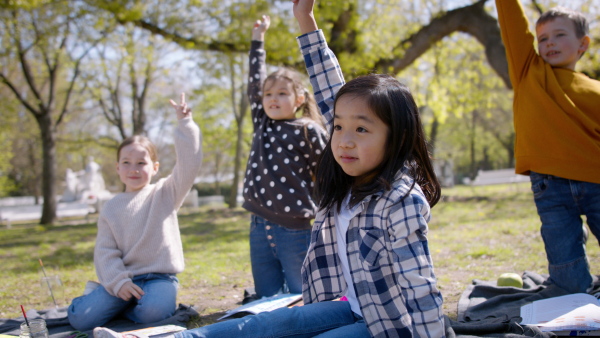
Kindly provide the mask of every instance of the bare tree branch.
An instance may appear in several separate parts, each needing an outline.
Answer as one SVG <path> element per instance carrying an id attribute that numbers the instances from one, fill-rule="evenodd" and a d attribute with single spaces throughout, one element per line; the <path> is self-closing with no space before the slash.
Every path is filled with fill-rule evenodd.
<path id="1" fill-rule="evenodd" d="M 542 15 L 540 14 L 544 13 L 544 11 L 540 4 L 539 4 L 537 0 L 532 0 L 532 4 L 538 13 L 538 14 Z"/>
<path id="2" fill-rule="evenodd" d="M 432 47 L 435 43 L 457 31 L 466 33 L 473 36 L 484 46 L 487 58 L 492 68 L 502 79 L 507 87 L 511 88 L 504 48 L 497 20 L 485 11 L 484 6 L 487 0 L 480 0 L 472 5 L 450 11 L 434 19 L 427 25 L 422 27 L 419 31 L 397 45 L 394 49 L 394 57 L 379 60 L 374 67 L 380 71 L 397 73 L 411 65 L 414 61 Z"/>
<path id="3" fill-rule="evenodd" d="M 207 41 L 202 41 L 194 37 L 185 37 L 175 32 L 171 32 L 148 21 L 142 19 L 131 21 L 131 23 L 138 27 L 142 28 L 154 34 L 159 35 L 180 45 L 181 46 L 193 46 L 193 49 L 202 50 L 222 52 L 236 52 L 247 51 L 247 46 L 243 47 L 232 43 L 215 40 Z M 128 22 L 118 19 L 117 20 L 120 24 L 124 24 Z"/>
<path id="4" fill-rule="evenodd" d="M 74 90 L 75 84 L 77 78 L 80 74 L 82 61 L 89 54 L 91 50 L 95 48 L 97 44 L 104 40 L 104 36 L 98 39 L 97 39 L 91 43 L 88 47 L 76 60 L 73 72 L 71 78 L 69 82 L 69 88 L 67 89 L 65 98 L 63 102 L 63 105 L 60 111 L 59 116 L 55 124 L 55 128 L 62 122 L 63 118 L 67 113 L 70 99 L 72 94 Z M 66 45 L 61 44 L 62 47 Z M 56 63 L 58 66 L 58 61 Z"/>
<path id="5" fill-rule="evenodd" d="M 5 73 L 0 73 L 0 78 L 5 85 L 11 90 L 19 102 L 29 111 L 34 115 L 38 114 L 37 113 L 37 110 L 32 106 L 29 103 L 21 94 L 20 92 L 15 86 L 4 74 Z"/>
<path id="6" fill-rule="evenodd" d="M 42 99 L 40 92 L 39 92 L 27 58 L 26 59 L 26 55 L 30 48 L 24 48 L 22 42 L 20 28 L 18 24 L 19 18 L 16 10 L 12 12 L 13 19 L 13 23 L 15 30 L 15 34 L 14 38 L 21 67 L 24 77 L 28 86 L 35 98 L 38 104 L 38 109 L 33 108 L 33 106 L 29 105 L 27 107 L 34 116 L 37 116 L 41 114 L 41 110 L 43 110 Z M 20 99 L 23 97 L 19 95 Z"/>

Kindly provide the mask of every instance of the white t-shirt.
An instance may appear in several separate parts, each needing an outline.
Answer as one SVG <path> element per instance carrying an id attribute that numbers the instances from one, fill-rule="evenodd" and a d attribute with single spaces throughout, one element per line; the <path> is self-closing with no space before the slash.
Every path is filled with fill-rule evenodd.
<path id="1" fill-rule="evenodd" d="M 351 307 L 352 311 L 362 317 L 362 313 L 360 307 L 353 285 L 353 281 L 350 272 L 347 255 L 346 236 L 350 221 L 356 214 L 358 204 L 352 208 L 349 208 L 350 194 L 348 194 L 342 204 L 340 212 L 336 214 L 336 221 L 335 219 L 337 237 L 338 251 L 342 266 L 343 275 L 348 284 L 346 293 L 345 295 Z"/>

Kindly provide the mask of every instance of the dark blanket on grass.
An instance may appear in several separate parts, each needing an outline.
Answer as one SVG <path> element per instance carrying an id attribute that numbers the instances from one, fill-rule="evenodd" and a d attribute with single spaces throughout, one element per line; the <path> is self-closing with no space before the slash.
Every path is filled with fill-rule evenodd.
<path id="1" fill-rule="evenodd" d="M 164 320 L 155 323 L 139 324 L 134 323 L 126 319 L 114 319 L 104 326 L 118 332 L 127 331 L 150 327 L 173 324 L 185 327 L 187 322 L 194 316 L 198 316 L 198 312 L 191 306 L 180 304 L 178 308 L 173 316 Z M 42 318 L 45 319 L 50 336 L 55 338 L 66 337 L 75 330 L 69 323 L 67 316 L 67 306 L 62 308 L 36 311 L 32 309 L 26 312 L 28 319 Z M 18 336 L 20 332 L 20 326 L 25 320 L 22 317 L 17 319 L 0 319 L 0 333 L 5 334 Z M 93 337 L 92 331 L 84 331 L 90 338 Z"/>
<path id="2" fill-rule="evenodd" d="M 472 337 L 505 337 L 509 338 L 524 337 L 534 337 L 538 338 L 557 337 L 552 332 L 541 332 L 536 326 L 523 326 L 519 324 L 521 320 L 520 313 L 521 306 L 537 300 L 561 296 L 568 294 L 568 292 L 547 281 L 548 276 L 526 271 L 522 276 L 524 284 L 522 288 L 496 286 L 496 281 L 473 280 L 473 284 L 467 287 L 461 296 L 458 305 L 457 321 L 445 317 L 446 323 L 446 334 L 448 338 L 459 337 L 463 338 Z M 596 282 L 592 294 L 600 291 L 600 284 Z"/>

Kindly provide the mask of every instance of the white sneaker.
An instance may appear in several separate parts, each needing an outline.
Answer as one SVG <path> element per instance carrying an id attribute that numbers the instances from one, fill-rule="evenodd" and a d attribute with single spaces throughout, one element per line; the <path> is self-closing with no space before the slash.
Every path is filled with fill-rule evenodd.
<path id="1" fill-rule="evenodd" d="M 85 288 L 83 294 L 84 296 L 89 294 L 96 289 L 102 284 L 99 283 L 91 280 L 86 283 Z"/>
<path id="2" fill-rule="evenodd" d="M 107 328 L 103 327 L 98 327 L 94 328 L 93 333 L 94 338 L 149 338 L 149 337 L 143 334 L 137 333 L 119 333 Z"/>

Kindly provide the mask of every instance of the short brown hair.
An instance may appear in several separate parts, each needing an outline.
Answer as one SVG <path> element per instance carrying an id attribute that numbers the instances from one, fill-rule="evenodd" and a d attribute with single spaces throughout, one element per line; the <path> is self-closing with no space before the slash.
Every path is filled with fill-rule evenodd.
<path id="1" fill-rule="evenodd" d="M 155 146 L 146 136 L 140 135 L 136 135 L 129 137 L 122 142 L 119 146 L 117 150 L 117 163 L 120 159 L 120 151 L 125 147 L 131 144 L 139 144 L 147 150 L 151 158 L 152 162 L 158 162 L 158 154 Z"/>
<path id="2" fill-rule="evenodd" d="M 575 32 L 577 38 L 581 38 L 589 34 L 589 25 L 585 17 L 582 13 L 563 7 L 559 6 L 550 9 L 542 14 L 539 18 L 536 23 L 536 27 L 538 26 L 554 20 L 555 18 L 563 17 L 573 22 L 575 26 Z"/>

